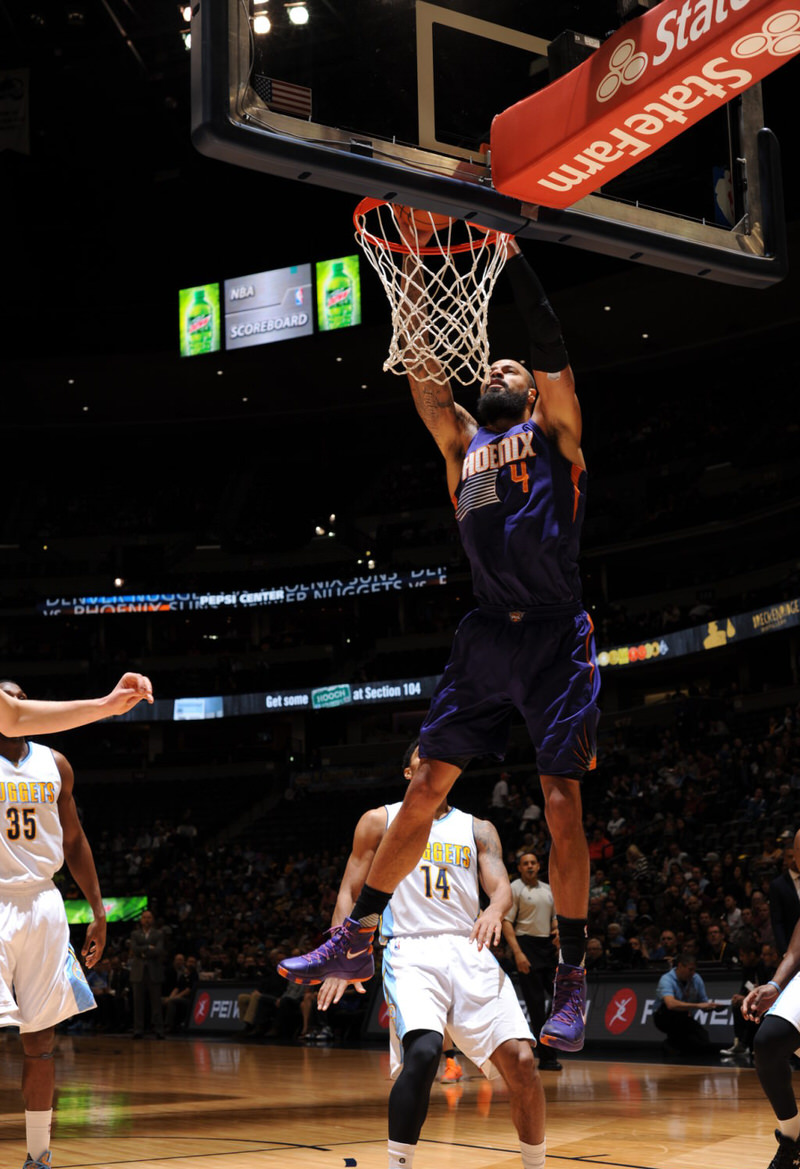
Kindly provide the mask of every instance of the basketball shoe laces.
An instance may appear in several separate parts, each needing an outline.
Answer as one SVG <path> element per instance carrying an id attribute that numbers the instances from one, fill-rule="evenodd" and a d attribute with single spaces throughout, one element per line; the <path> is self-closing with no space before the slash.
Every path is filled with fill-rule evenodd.
<path id="1" fill-rule="evenodd" d="M 357 921 L 347 918 L 344 922 L 325 931 L 327 938 L 313 953 L 314 963 L 326 962 L 337 957 L 351 960 L 349 952 L 350 946 L 359 934 L 363 934 L 363 944 L 357 955 L 353 954 L 353 958 L 360 957 L 370 951 L 374 931 L 363 930 Z"/>
<path id="2" fill-rule="evenodd" d="M 347 932 L 346 922 L 337 926 L 330 928 L 324 932 L 327 936 L 327 941 L 323 942 L 313 953 L 316 961 L 327 961 L 332 958 L 340 955 L 340 949 L 339 942 L 343 934 Z"/>
<path id="3" fill-rule="evenodd" d="M 583 974 L 582 969 L 578 968 L 566 974 L 560 974 L 555 981 L 553 1006 L 550 1018 L 554 1020 L 559 1017 L 570 1027 L 583 1026 L 583 1017 L 580 1009 Z"/>

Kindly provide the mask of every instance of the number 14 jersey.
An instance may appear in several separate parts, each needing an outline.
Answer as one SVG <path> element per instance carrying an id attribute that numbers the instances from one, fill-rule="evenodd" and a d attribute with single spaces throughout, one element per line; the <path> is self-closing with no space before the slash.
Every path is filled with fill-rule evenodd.
<path id="1" fill-rule="evenodd" d="M 473 816 L 452 807 L 447 814 L 433 823 L 425 852 L 411 873 L 400 882 L 382 916 L 380 934 L 382 939 L 410 935 L 426 935 L 448 933 L 469 935 L 479 912 L 478 858 L 473 828 Z M 386 806 L 388 828 L 401 806 L 400 802 Z"/>

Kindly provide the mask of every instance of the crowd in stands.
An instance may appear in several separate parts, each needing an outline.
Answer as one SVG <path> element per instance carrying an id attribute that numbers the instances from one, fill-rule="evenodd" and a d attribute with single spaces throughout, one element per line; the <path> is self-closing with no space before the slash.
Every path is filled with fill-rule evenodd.
<path id="1" fill-rule="evenodd" d="M 585 825 L 591 859 L 588 970 L 666 969 L 679 952 L 693 952 L 701 965 L 738 967 L 742 947 L 757 945 L 764 969 L 774 969 L 786 943 L 772 898 L 774 880 L 794 864 L 793 841 L 800 822 L 800 707 L 785 707 L 744 719 L 732 705 L 725 717 L 706 720 L 688 702 L 668 729 L 608 728 L 596 771 L 584 785 Z M 212 819 L 199 830 L 190 811 L 113 832 L 103 828 L 101 800 L 85 815 L 104 894 L 144 894 L 167 939 L 170 961 L 178 954 L 195 979 L 251 979 L 266 997 L 260 1032 L 288 1039 L 312 1028 L 311 1000 L 296 991 L 280 1006 L 286 986 L 276 979 L 275 966 L 285 953 L 302 953 L 318 943 L 329 924 L 357 816 L 367 807 L 402 796 L 402 785 L 386 785 L 385 778 L 345 791 L 287 789 L 262 822 L 254 823 L 226 844 L 217 839 L 221 825 Z M 518 856 L 531 849 L 542 859 L 545 880 L 549 842 L 540 789 L 532 769 L 514 761 L 507 772 L 464 773 L 453 795 L 459 806 L 493 820 L 499 830 L 510 875 L 515 875 Z M 110 926 L 106 959 L 98 973 L 125 981 L 130 925 Z M 129 1027 L 124 987 L 116 1006 L 94 1020 L 99 1027 Z M 165 1001 L 173 993 L 178 975 L 172 964 L 164 985 Z M 170 1020 L 174 1029 L 186 1025 L 186 1012 L 175 1009 Z M 510 972 L 515 966 L 501 945 L 498 956 Z M 355 1015 L 344 1005 L 345 1023 L 351 1026 Z M 64 875 L 65 896 L 76 895 Z"/>

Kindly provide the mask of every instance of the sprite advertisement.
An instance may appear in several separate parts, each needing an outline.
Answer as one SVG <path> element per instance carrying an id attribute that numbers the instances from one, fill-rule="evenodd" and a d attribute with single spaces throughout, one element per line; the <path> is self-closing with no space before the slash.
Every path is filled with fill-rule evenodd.
<path id="1" fill-rule="evenodd" d="M 328 331 L 360 324 L 361 318 L 360 277 L 359 258 L 356 254 L 344 257 L 316 263 L 316 276 L 318 323 L 320 331 Z"/>
<path id="2" fill-rule="evenodd" d="M 130 896 L 104 898 L 104 906 L 108 922 L 137 920 L 147 907 L 147 896 Z M 87 924 L 93 921 L 93 913 L 87 900 L 74 899 L 64 901 L 68 924 L 73 925 Z"/>
<path id="3" fill-rule="evenodd" d="M 179 291 L 180 345 L 181 356 L 189 356 L 217 351 L 221 348 L 220 334 L 220 290 L 218 282 Z"/>

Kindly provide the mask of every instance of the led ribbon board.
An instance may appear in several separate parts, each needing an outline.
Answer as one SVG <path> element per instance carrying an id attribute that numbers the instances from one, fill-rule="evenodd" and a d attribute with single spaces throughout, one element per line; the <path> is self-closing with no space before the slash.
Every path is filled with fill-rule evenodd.
<path id="1" fill-rule="evenodd" d="M 491 131 L 492 173 L 496 190 L 521 200 L 552 208 L 565 208 L 610 181 L 800 52 L 800 10 L 781 0 L 666 0 L 615 33 L 586 61 L 539 92 L 515 104 L 494 118 Z"/>

